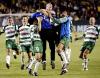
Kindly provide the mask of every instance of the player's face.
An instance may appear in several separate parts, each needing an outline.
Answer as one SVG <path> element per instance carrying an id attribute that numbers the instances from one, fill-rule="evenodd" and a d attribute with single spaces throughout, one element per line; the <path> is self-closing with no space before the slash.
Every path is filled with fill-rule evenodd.
<path id="1" fill-rule="evenodd" d="M 23 17 L 22 19 L 22 23 L 25 24 L 29 23 L 28 22 L 28 17 Z"/>
<path id="2" fill-rule="evenodd" d="M 46 5 L 46 10 L 51 11 L 52 9 L 52 4 L 50 3 Z"/>
<path id="3" fill-rule="evenodd" d="M 94 17 L 91 17 L 89 20 L 90 25 L 95 25 L 96 20 L 95 19 Z"/>
<path id="4" fill-rule="evenodd" d="M 62 12 L 61 16 L 64 17 L 62 16 L 67 16 L 67 11 L 63 11 L 65 12 Z"/>
<path id="5" fill-rule="evenodd" d="M 10 24 L 10 25 L 14 23 L 13 18 L 8 18 L 8 24 Z"/>

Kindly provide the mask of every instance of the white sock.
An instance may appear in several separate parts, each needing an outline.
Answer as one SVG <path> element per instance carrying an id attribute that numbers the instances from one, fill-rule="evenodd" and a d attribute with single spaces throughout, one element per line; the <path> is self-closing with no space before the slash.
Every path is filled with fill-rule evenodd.
<path id="1" fill-rule="evenodd" d="M 66 58 L 65 54 L 62 50 L 62 52 L 60 52 L 60 54 L 62 58 L 64 63 L 67 64 L 68 62 Z"/>
<path id="2" fill-rule="evenodd" d="M 69 62 L 70 62 L 71 50 L 72 49 L 67 49 L 66 47 L 65 52 L 65 54 L 68 61 Z"/>
<path id="3" fill-rule="evenodd" d="M 83 65 L 84 63 L 83 67 L 85 68 L 88 68 L 88 59 L 83 59 Z"/>
<path id="4" fill-rule="evenodd" d="M 17 52 L 13 51 L 13 55 L 16 55 L 16 53 Z"/>
<path id="5" fill-rule="evenodd" d="M 38 70 L 38 68 L 40 64 L 40 62 L 38 62 L 35 64 L 34 71 L 35 72 L 39 71 Z"/>
<path id="6" fill-rule="evenodd" d="M 29 63 L 28 68 L 31 69 L 32 65 L 36 63 L 37 62 L 35 58 Z"/>
<path id="7" fill-rule="evenodd" d="M 10 55 L 7 55 L 6 58 L 6 63 L 10 64 Z"/>

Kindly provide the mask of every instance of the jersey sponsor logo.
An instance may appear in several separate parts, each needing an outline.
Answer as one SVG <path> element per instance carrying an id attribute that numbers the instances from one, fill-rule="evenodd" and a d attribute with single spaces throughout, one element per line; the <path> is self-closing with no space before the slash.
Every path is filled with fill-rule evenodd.
<path id="1" fill-rule="evenodd" d="M 8 34 L 15 33 L 14 29 L 13 31 L 11 30 L 6 33 Z"/>
<path id="2" fill-rule="evenodd" d="M 31 33 L 24 32 L 19 34 L 23 35 L 29 35 Z"/>

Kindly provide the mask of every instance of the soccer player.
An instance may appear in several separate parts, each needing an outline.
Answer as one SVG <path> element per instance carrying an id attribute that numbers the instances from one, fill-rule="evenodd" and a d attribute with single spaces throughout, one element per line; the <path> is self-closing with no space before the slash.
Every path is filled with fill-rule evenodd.
<path id="1" fill-rule="evenodd" d="M 75 38 L 77 37 L 77 33 L 74 26 L 73 26 L 72 22 L 72 18 L 73 17 L 69 16 L 70 22 L 70 31 L 71 29 L 70 37 L 70 41 L 72 44 L 72 32 L 74 34 Z M 69 46 L 65 48 L 65 54 L 68 61 L 69 64 L 70 62 L 71 58 L 70 60 L 71 56 L 71 48 Z"/>
<path id="2" fill-rule="evenodd" d="M 34 15 L 36 15 L 39 14 L 37 12 L 33 14 L 34 16 L 31 18 L 33 18 L 32 22 L 33 20 L 33 25 L 31 25 L 32 35 L 31 33 L 32 37 L 33 45 L 32 43 L 33 47 L 33 50 L 34 58 L 30 63 L 28 66 L 28 70 L 30 75 L 37 76 L 38 76 L 38 72 L 37 74 L 38 68 L 42 59 L 42 55 L 43 49 L 42 44 L 42 40 L 41 40 L 39 32 L 41 31 L 41 23 L 38 22 L 40 21 L 37 21 L 39 18 Z M 32 68 L 31 68 L 33 63 L 34 65 L 35 63 L 34 70 L 32 73 Z"/>
<path id="3" fill-rule="evenodd" d="M 31 33 L 30 26 L 28 24 L 28 17 L 27 16 L 23 16 L 22 19 L 22 26 L 20 26 L 18 30 L 19 34 L 19 43 L 21 50 L 20 48 L 21 54 L 21 69 L 23 70 L 25 66 L 25 53 L 27 53 L 28 57 L 28 61 L 31 61 L 32 59 L 32 48 L 31 44 L 32 44 L 31 38 L 31 34 L 29 33 Z"/>
<path id="4" fill-rule="evenodd" d="M 68 45 L 68 47 L 65 47 L 65 54 L 68 61 L 68 65 L 69 64 L 71 55 L 71 49 Z M 70 31 L 71 29 L 70 38 L 70 42 L 72 42 L 72 33 L 73 31 L 75 35 L 75 30 L 72 24 L 72 18 L 73 17 L 69 16 L 70 22 Z"/>
<path id="5" fill-rule="evenodd" d="M 84 42 L 82 46 L 80 56 L 79 56 L 83 61 L 82 66 L 83 64 L 83 70 L 88 70 L 88 54 L 90 54 L 93 49 L 95 45 L 96 39 L 97 39 L 99 34 L 98 29 L 95 25 L 96 20 L 95 19 L 94 17 L 90 17 L 89 22 L 90 26 L 89 24 L 88 26 L 83 36 L 83 37 L 76 38 L 75 40 L 81 39 L 84 38 Z"/>
<path id="6" fill-rule="evenodd" d="M 17 29 L 16 31 L 17 25 L 14 25 L 14 22 L 12 17 L 8 17 L 7 21 L 7 25 L 3 27 L 3 32 L 0 32 L 0 34 L 4 32 L 5 32 L 6 38 L 6 46 L 7 50 L 6 61 L 6 66 L 9 70 L 10 66 L 10 54 L 12 50 L 14 50 L 13 53 L 15 60 L 16 58 L 16 52 L 18 55 L 18 48 L 16 44 L 17 43 L 16 40 L 16 35 L 15 37 L 16 33 Z"/>
<path id="7" fill-rule="evenodd" d="M 51 3 L 48 3 L 46 6 L 46 10 L 45 8 L 42 16 L 42 19 L 41 24 L 42 22 L 41 26 L 42 24 L 41 29 L 42 27 L 40 34 L 43 44 L 43 55 L 42 59 L 43 63 L 43 70 L 46 70 L 46 41 L 48 41 L 51 52 L 51 66 L 53 70 L 55 67 L 55 62 L 54 64 L 55 58 L 55 46 L 54 39 L 55 41 L 54 37 L 51 37 L 55 35 L 54 34 L 53 28 L 50 22 L 50 19 L 48 15 L 48 11 L 53 14 L 55 13 L 52 9 L 53 7 Z"/>
<path id="8" fill-rule="evenodd" d="M 62 18 L 56 19 L 52 18 L 52 17 L 50 14 L 50 18 L 51 17 L 54 23 L 55 21 L 57 23 L 58 21 L 58 24 L 61 24 L 60 37 L 60 41 L 58 45 L 57 50 L 58 54 L 63 62 L 64 62 L 62 67 L 60 75 L 62 75 L 66 73 L 67 72 L 68 72 L 67 68 L 68 62 L 67 57 L 66 59 L 65 48 L 68 48 L 69 47 L 70 37 L 71 30 L 70 29 L 70 25 L 71 21 L 69 16 L 68 15 L 67 10 L 64 6 L 64 9 L 63 7 L 61 12 Z"/>

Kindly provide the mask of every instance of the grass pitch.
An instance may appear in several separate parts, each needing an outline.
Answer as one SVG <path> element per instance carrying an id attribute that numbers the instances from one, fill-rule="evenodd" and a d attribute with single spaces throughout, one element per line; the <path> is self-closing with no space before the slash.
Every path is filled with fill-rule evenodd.
<path id="1" fill-rule="evenodd" d="M 55 60 L 56 67 L 55 69 L 51 69 L 50 60 L 50 51 L 48 45 L 47 48 L 47 70 L 42 70 L 42 66 L 41 64 L 39 69 L 38 73 L 39 71 L 39 76 L 36 78 L 100 78 L 100 39 L 98 39 L 95 47 L 91 54 L 89 56 L 89 70 L 87 71 L 83 71 L 82 68 L 82 61 L 78 58 L 80 51 L 81 46 L 83 42 L 84 41 L 79 40 L 81 41 L 74 42 L 70 44 L 70 46 L 72 50 L 71 57 L 71 61 L 69 67 L 69 72 L 66 74 L 61 76 L 59 75 L 60 73 L 61 67 L 60 60 L 57 54 L 56 55 L 56 62 Z M 5 39 L 4 35 L 1 35 L 0 38 L 0 78 L 34 78 L 34 77 L 29 75 L 26 70 L 21 70 L 20 67 L 20 54 L 16 60 L 11 57 L 11 68 L 9 69 L 6 68 L 5 63 L 6 50 L 5 47 Z M 27 56 L 26 57 L 27 59 Z"/>

